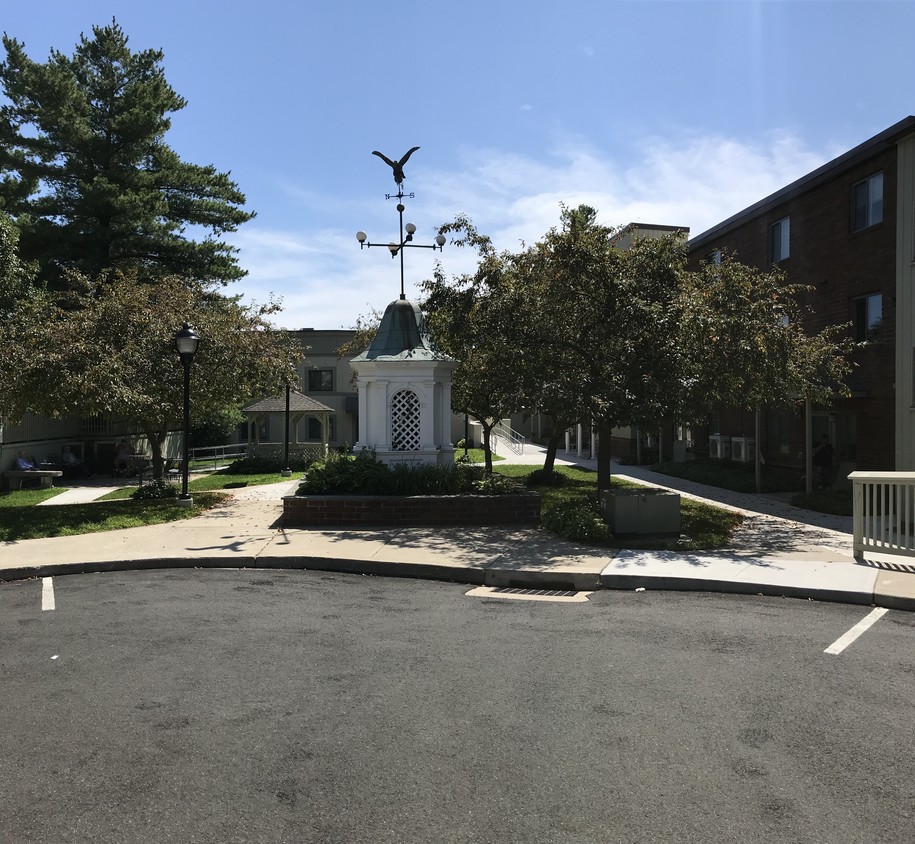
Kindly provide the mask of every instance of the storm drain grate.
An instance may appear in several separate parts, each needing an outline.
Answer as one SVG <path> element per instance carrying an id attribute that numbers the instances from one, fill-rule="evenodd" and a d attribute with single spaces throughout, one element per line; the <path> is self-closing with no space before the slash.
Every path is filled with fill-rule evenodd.
<path id="1" fill-rule="evenodd" d="M 478 597 L 539 601 L 572 602 L 586 602 L 591 592 L 576 590 L 551 588 L 507 587 L 494 587 L 482 586 L 473 588 L 466 593 L 467 596 Z"/>
<path id="2" fill-rule="evenodd" d="M 545 589 L 522 588 L 516 587 L 491 587 L 494 594 L 517 595 L 535 596 L 554 597 L 573 597 L 578 594 L 577 590 Z"/>

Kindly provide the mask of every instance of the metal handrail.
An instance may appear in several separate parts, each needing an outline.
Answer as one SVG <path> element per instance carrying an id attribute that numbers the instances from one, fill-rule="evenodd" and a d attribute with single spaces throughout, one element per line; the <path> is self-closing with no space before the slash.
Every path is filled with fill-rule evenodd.
<path id="1" fill-rule="evenodd" d="M 519 455 L 523 454 L 524 450 L 524 437 L 519 433 L 515 431 L 503 421 L 497 424 L 492 431 L 492 436 L 496 437 L 504 442 L 509 450 Z M 495 446 L 492 450 L 495 451 Z"/>

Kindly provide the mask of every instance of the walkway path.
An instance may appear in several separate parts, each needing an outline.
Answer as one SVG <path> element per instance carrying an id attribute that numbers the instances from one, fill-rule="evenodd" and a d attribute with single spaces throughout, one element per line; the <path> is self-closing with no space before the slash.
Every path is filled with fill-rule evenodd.
<path id="1" fill-rule="evenodd" d="M 850 519 L 810 513 L 772 497 L 734 493 L 662 475 L 641 467 L 613 465 L 615 475 L 678 490 L 681 494 L 740 511 L 748 516 L 727 549 L 699 554 L 618 550 L 578 545 L 531 528 L 417 528 L 317 530 L 282 526 L 282 496 L 295 493 L 297 478 L 285 483 L 232 490 L 226 502 L 194 518 L 165 524 L 77 536 L 0 543 L 0 580 L 87 571 L 164 567 L 229 567 L 302 568 L 394 576 L 437 578 L 489 586 L 545 585 L 587 590 L 598 588 L 692 589 L 808 597 L 915 610 L 915 566 L 891 560 L 855 560 L 852 554 Z M 524 454 L 505 462 L 543 463 L 543 449 L 526 444 Z M 558 463 L 593 469 L 595 462 L 560 453 Z M 65 503 L 68 492 L 49 501 Z M 110 487 L 97 485 L 98 495 Z"/>

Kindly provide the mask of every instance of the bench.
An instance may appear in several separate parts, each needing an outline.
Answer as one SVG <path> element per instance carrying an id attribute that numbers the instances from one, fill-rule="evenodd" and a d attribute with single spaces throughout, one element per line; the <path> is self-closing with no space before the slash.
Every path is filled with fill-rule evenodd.
<path id="1" fill-rule="evenodd" d="M 38 480 L 41 488 L 48 488 L 52 487 L 54 478 L 62 477 L 63 473 L 61 470 L 25 470 L 11 469 L 3 472 L 3 477 L 5 478 L 10 489 L 22 490 L 22 485 L 24 480 Z"/>

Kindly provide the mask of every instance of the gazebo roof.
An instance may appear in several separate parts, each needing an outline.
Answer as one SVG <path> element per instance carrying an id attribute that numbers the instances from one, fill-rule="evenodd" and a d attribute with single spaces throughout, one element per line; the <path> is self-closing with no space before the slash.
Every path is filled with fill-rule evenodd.
<path id="1" fill-rule="evenodd" d="M 403 298 L 391 302 L 386 309 L 375 337 L 369 349 L 352 360 L 356 362 L 368 360 L 397 360 L 450 361 L 449 356 L 435 350 L 426 331 L 424 318 L 419 306 Z"/>
<path id="2" fill-rule="evenodd" d="M 311 413 L 335 413 L 335 410 L 308 396 L 293 389 L 290 393 L 289 412 L 300 413 L 304 412 Z M 255 402 L 243 408 L 243 412 L 247 414 L 276 413 L 284 413 L 286 406 L 286 397 L 284 392 Z"/>

